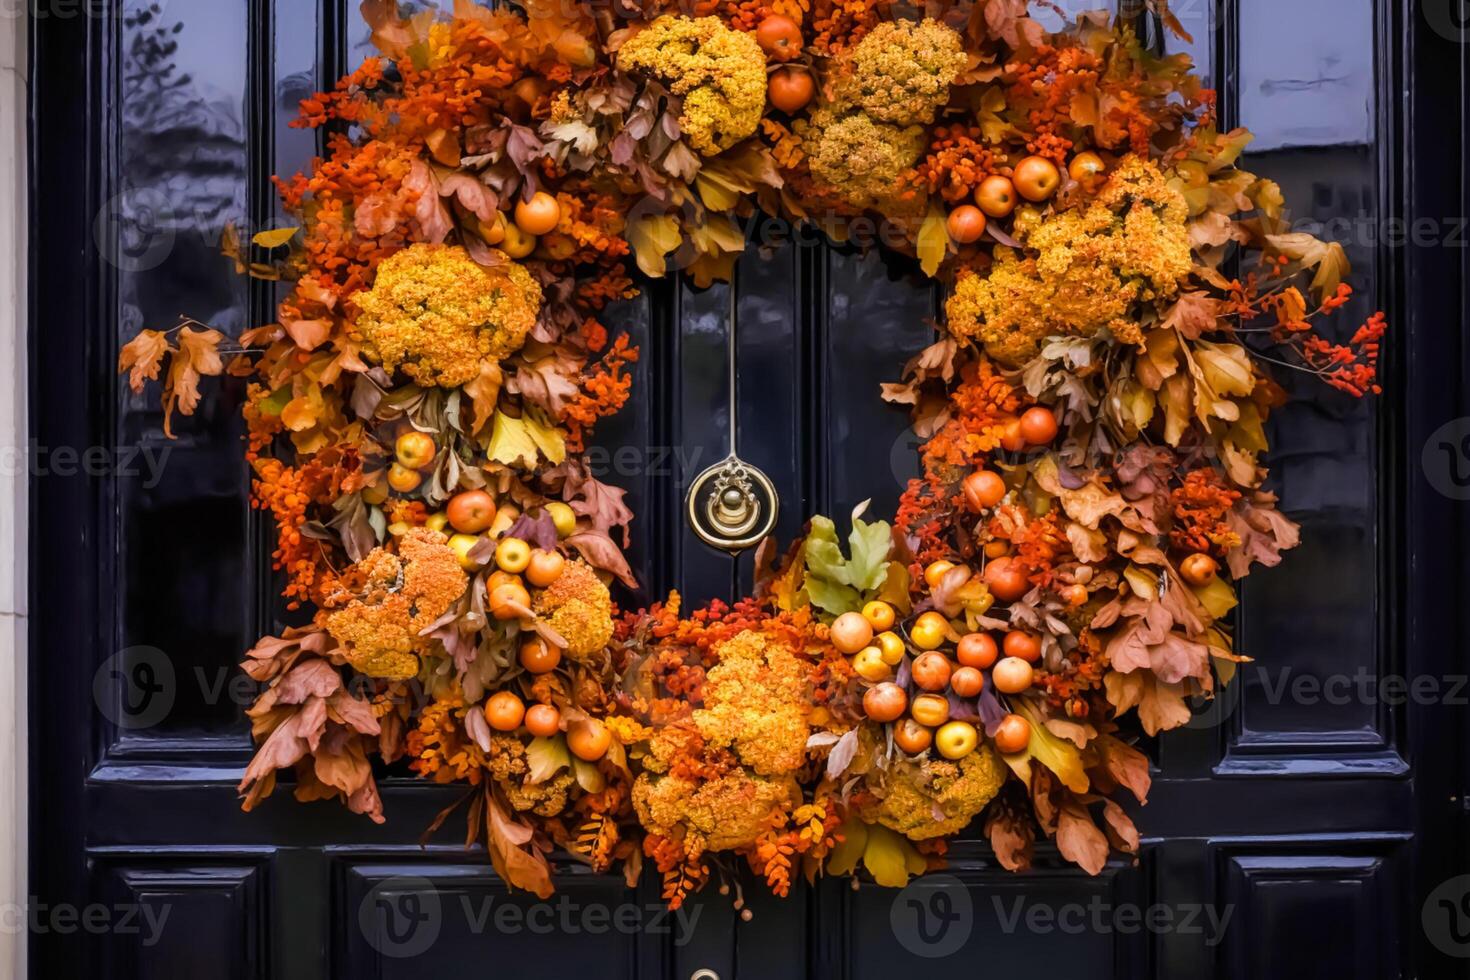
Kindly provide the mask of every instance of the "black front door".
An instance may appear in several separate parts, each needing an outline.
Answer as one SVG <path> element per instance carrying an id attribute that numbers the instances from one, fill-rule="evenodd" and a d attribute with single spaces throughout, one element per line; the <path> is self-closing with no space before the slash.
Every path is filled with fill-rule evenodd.
<path id="1" fill-rule="evenodd" d="M 1362 978 L 1451 976 L 1470 950 L 1470 879 L 1466 860 L 1465 521 L 1466 322 L 1464 36 L 1446 1 L 1334 0 L 1175 2 L 1228 118 L 1257 130 L 1249 167 L 1280 182 L 1304 222 L 1348 247 L 1362 311 L 1385 307 L 1393 324 L 1384 399 L 1369 405 L 1309 391 L 1273 420 L 1294 450 L 1272 460 L 1285 511 L 1305 525 L 1307 543 L 1278 568 L 1251 576 L 1240 616 L 1243 680 L 1186 728 L 1149 745 L 1156 767 L 1141 859 L 1090 878 L 1051 855 L 1022 877 L 1000 870 L 979 835 L 953 848 L 949 873 L 900 892 L 828 879 L 779 901 L 751 888 L 749 920 L 711 891 L 674 918 L 659 915 L 653 882 L 635 891 L 568 863 L 550 904 L 506 892 L 481 851 L 466 852 L 447 830 L 421 849 L 418 835 L 456 794 L 400 774 L 383 779 L 386 826 L 281 793 L 252 815 L 240 812 L 234 789 L 251 749 L 238 656 L 279 619 L 265 527 L 247 507 L 236 379 L 165 441 L 153 398 L 128 395 L 113 370 L 120 340 L 186 313 L 229 333 L 271 318 L 273 290 L 237 277 L 216 251 L 223 226 L 276 224 L 269 174 L 300 169 L 314 152 L 313 134 L 286 127 L 298 101 L 368 53 L 366 30 L 348 0 L 119 0 L 38 11 L 33 26 L 31 378 L 34 438 L 56 464 L 37 467 L 32 498 L 31 831 L 33 976 L 411 977 L 438 969 L 555 977 L 890 978 L 917 967 L 955 976 Z M 928 341 L 938 298 L 913 268 L 763 224 L 739 269 L 736 409 L 741 453 L 776 479 L 786 541 L 810 513 L 844 514 L 865 498 L 889 513 L 914 463 L 904 415 L 879 401 L 877 387 Z M 630 556 L 651 597 L 677 586 L 689 602 L 736 595 L 751 567 L 705 548 L 682 521 L 684 481 L 728 451 L 727 292 L 672 279 L 651 285 L 615 319 L 643 349 L 631 404 L 601 432 L 594 458 L 604 480 L 627 487 L 639 517 Z M 103 465 L 62 467 L 55 450 L 103 447 Z"/>

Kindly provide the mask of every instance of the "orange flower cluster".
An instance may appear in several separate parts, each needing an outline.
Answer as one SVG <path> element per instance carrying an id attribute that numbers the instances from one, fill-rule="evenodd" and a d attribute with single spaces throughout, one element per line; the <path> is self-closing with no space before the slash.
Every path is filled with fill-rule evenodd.
<path id="1" fill-rule="evenodd" d="M 276 436 L 284 430 L 280 411 L 263 411 L 261 402 L 271 394 L 264 386 L 253 383 L 248 386 L 246 399 L 242 407 L 242 414 L 246 422 L 247 432 L 247 447 L 245 455 L 246 462 L 254 463 L 260 456 L 261 452 L 271 444 Z"/>
<path id="2" fill-rule="evenodd" d="M 1023 403 L 1020 396 L 987 359 L 969 362 L 962 370 L 960 382 L 951 394 L 951 418 L 924 446 L 922 450 L 926 471 L 932 473 L 938 466 L 965 467 L 972 465 L 979 457 L 1000 447 L 1004 428 Z"/>
<path id="3" fill-rule="evenodd" d="M 426 706 L 419 715 L 417 727 L 407 733 L 408 753 L 411 759 L 410 766 L 416 773 L 437 783 L 464 782 L 479 786 L 486 763 L 485 755 L 478 745 L 464 736 L 461 722 L 468 709 L 462 693 L 456 692 L 451 695 L 437 698 Z"/>
<path id="4" fill-rule="evenodd" d="M 337 471 L 316 460 L 308 460 L 299 467 L 287 467 L 279 459 L 267 458 L 254 461 L 256 477 L 253 483 L 252 503 L 257 509 L 270 510 L 277 527 L 277 546 L 272 555 L 274 569 L 287 572 L 287 583 L 282 593 L 288 600 L 288 609 L 294 610 L 313 598 L 318 578 L 318 566 L 322 544 L 303 535 L 301 528 L 305 522 L 308 504 L 328 504 L 335 495 L 334 479 Z"/>
<path id="5" fill-rule="evenodd" d="M 1042 45 L 1028 60 L 1008 63 L 1003 76 L 1009 105 L 1025 111 L 1033 132 L 1027 146 L 1030 152 L 1050 158 L 1059 165 L 1063 165 L 1073 142 L 1058 132 L 1073 126 L 1072 106 L 1096 99 L 1100 60 L 1089 48 Z"/>
<path id="6" fill-rule="evenodd" d="M 1334 344 L 1319 336 L 1306 337 L 1302 346 L 1302 355 L 1305 363 L 1329 385 L 1358 397 L 1368 393 L 1378 394 L 1382 390 L 1377 381 L 1377 367 L 1381 340 L 1387 328 L 1386 316 L 1381 310 L 1371 315 L 1365 323 L 1359 327 L 1347 345 Z"/>
<path id="7" fill-rule="evenodd" d="M 1217 472 L 1209 467 L 1188 472 L 1181 485 L 1170 492 L 1170 504 L 1175 519 L 1169 535 L 1175 547 L 1187 552 L 1205 552 L 1222 556 L 1226 550 L 1239 544 L 1239 537 L 1224 520 L 1241 496 L 1240 492 L 1227 486 Z"/>
<path id="8" fill-rule="evenodd" d="M 1243 282 L 1238 280 L 1231 283 L 1226 309 L 1232 315 L 1247 321 L 1264 313 L 1273 313 L 1277 320 L 1270 330 L 1271 339 L 1283 348 L 1295 352 L 1300 362 L 1294 366 L 1313 374 L 1326 383 L 1355 397 L 1382 392 L 1377 380 L 1377 368 L 1382 339 L 1388 327 L 1383 311 L 1376 311 L 1357 329 L 1346 344 L 1333 343 L 1315 332 L 1314 318 L 1335 313 L 1351 301 L 1353 290 L 1349 283 L 1339 282 L 1331 295 L 1324 296 L 1316 309 L 1309 311 L 1299 289 L 1283 284 L 1291 279 L 1292 261 L 1286 254 L 1262 261 L 1262 272 L 1248 274 Z"/>
<path id="9" fill-rule="evenodd" d="M 320 276 L 331 276 L 331 290 L 339 299 L 367 286 L 376 265 L 412 242 L 407 230 L 418 201 L 418 193 L 405 185 L 418 158 L 418 150 L 387 140 L 370 140 L 358 145 L 339 132 L 328 137 L 328 153 L 308 175 L 298 174 L 289 180 L 275 179 L 286 209 L 305 215 L 305 252 L 308 266 Z"/>
<path id="10" fill-rule="evenodd" d="M 631 346 L 628 335 L 622 334 L 614 341 L 612 347 L 590 375 L 584 380 L 581 393 L 566 406 L 560 420 L 568 429 L 566 444 L 569 451 L 583 452 L 585 435 L 598 419 L 616 414 L 627 401 L 632 385 L 632 377 L 623 373 L 627 366 L 637 361 L 639 349 Z"/>
<path id="11" fill-rule="evenodd" d="M 983 144 L 983 133 L 978 125 L 937 126 L 931 139 L 929 152 L 917 166 L 909 179 L 931 194 L 938 194 L 947 202 L 961 202 L 970 197 L 986 177 L 996 172 L 995 152 Z"/>
<path id="12" fill-rule="evenodd" d="M 621 260 L 630 253 L 629 245 L 623 236 L 624 219 L 617 203 L 612 196 L 589 187 L 573 187 L 575 193 L 559 192 L 556 196 L 560 209 L 560 217 L 556 230 L 547 236 L 547 249 L 561 260 L 577 264 L 603 263 L 621 269 Z"/>
<path id="13" fill-rule="evenodd" d="M 1033 585 L 1046 586 L 1052 584 L 1053 568 L 1058 559 L 1070 555 L 1070 547 L 1060 523 L 1057 508 L 1039 517 L 1030 514 L 1021 506 L 1007 505 L 998 509 L 997 516 L 991 519 L 988 529 L 995 538 L 1010 541 L 1014 550 L 1013 558 L 1026 572 L 1028 579 Z"/>
<path id="14" fill-rule="evenodd" d="M 635 297 L 638 291 L 632 280 L 626 274 L 620 266 L 596 273 L 578 283 L 577 300 L 591 310 L 600 310 L 609 303 Z"/>
<path id="15" fill-rule="evenodd" d="M 693 16 L 717 16 L 730 27 L 745 32 L 753 32 L 771 12 L 771 6 L 759 0 L 695 0 Z"/>
<path id="16" fill-rule="evenodd" d="M 947 557 L 951 549 L 946 539 L 948 528 L 943 518 L 949 513 L 948 490 L 936 492 L 930 481 L 913 478 L 901 494 L 894 522 L 896 527 L 907 537 L 912 538 L 914 559 L 909 566 L 910 574 L 917 578 L 926 564 Z"/>
<path id="17" fill-rule="evenodd" d="M 1054 705 L 1065 708 L 1067 715 L 1076 718 L 1086 717 L 1091 711 L 1085 696 L 1102 688 L 1103 678 L 1110 666 L 1101 641 L 1090 629 L 1085 628 L 1078 632 L 1078 646 L 1063 654 L 1060 667 L 1054 670 L 1041 669 L 1036 672 L 1036 685 L 1044 689 Z"/>
<path id="18" fill-rule="evenodd" d="M 818 0 L 813 4 L 811 28 L 814 33 L 808 46 L 819 55 L 830 57 L 836 55 L 858 43 L 868 33 L 886 19 L 888 4 L 868 2 L 868 0 Z"/>

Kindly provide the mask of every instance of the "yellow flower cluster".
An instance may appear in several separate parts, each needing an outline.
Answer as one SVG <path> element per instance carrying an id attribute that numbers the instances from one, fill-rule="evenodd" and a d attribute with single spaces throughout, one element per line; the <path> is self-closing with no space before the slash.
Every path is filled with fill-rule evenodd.
<path id="1" fill-rule="evenodd" d="M 679 123 L 691 147 L 703 156 L 714 156 L 756 132 L 764 108 L 766 88 L 766 59 L 752 35 L 727 27 L 719 18 L 664 15 L 627 41 L 618 51 L 618 66 L 625 71 L 643 71 L 662 79 L 683 102 Z"/>
<path id="2" fill-rule="evenodd" d="M 802 796 L 800 787 L 793 775 L 770 779 L 754 775 L 741 767 L 714 778 L 697 781 L 677 774 L 657 775 L 646 772 L 640 775 L 633 788 L 633 803 L 641 824 L 648 832 L 677 840 L 693 832 L 702 839 L 706 850 L 732 850 L 750 846 L 769 829 L 769 816 L 777 809 L 788 810 L 800 803 Z"/>
<path id="3" fill-rule="evenodd" d="M 715 648 L 720 662 L 707 672 L 703 690 L 704 706 L 693 712 L 693 722 L 707 746 L 714 749 L 731 748 L 743 764 L 764 776 L 793 772 L 805 761 L 809 726 L 808 676 L 804 665 L 787 645 L 776 639 L 748 629 Z"/>
<path id="4" fill-rule="evenodd" d="M 1007 777 L 1007 766 L 987 743 L 957 762 L 938 759 L 899 762 L 889 770 L 873 769 L 866 775 L 869 782 L 883 780 L 875 789 L 882 798 L 862 808 L 861 818 L 870 823 L 879 823 L 914 840 L 952 835 L 964 829 L 996 795 Z"/>
<path id="5" fill-rule="evenodd" d="M 542 300 L 540 287 L 523 267 L 496 251 L 502 262 L 491 269 L 476 263 L 462 247 L 419 243 L 395 253 L 378 265 L 373 287 L 353 297 L 360 311 L 353 329 L 353 338 L 361 341 L 363 356 L 391 371 L 398 369 L 419 384 L 453 387 L 465 384 L 478 377 L 484 360 L 499 360 L 519 349 L 536 320 Z"/>
<path id="6" fill-rule="evenodd" d="M 948 100 L 950 86 L 967 62 L 962 38 L 956 31 L 931 18 L 921 22 L 891 21 L 879 24 L 842 58 L 834 100 L 860 110 L 876 121 L 901 126 L 932 123 L 936 110 Z"/>
<path id="7" fill-rule="evenodd" d="M 1142 343 L 1138 305 L 1172 300 L 1191 268 L 1186 203 L 1153 163 L 1134 156 L 1123 159 L 1098 195 L 1086 207 L 1060 213 L 1023 230 L 1022 241 L 1031 256 L 998 247 L 990 274 L 962 277 L 946 306 L 948 329 L 956 337 L 981 343 L 992 357 L 1006 365 L 1018 366 L 1036 355 L 1046 337 L 1065 335 L 1091 337 L 1106 328 L 1120 343 Z"/>
<path id="8" fill-rule="evenodd" d="M 496 734 L 491 736 L 485 767 L 515 811 L 531 811 L 543 817 L 555 816 L 565 809 L 574 777 L 570 769 L 564 768 L 546 780 L 536 783 L 527 782 L 530 769 L 526 747 L 517 736 L 509 734 Z"/>
<path id="9" fill-rule="evenodd" d="M 839 108 L 823 106 L 812 115 L 812 124 L 817 136 L 807 143 L 809 165 L 812 175 L 859 208 L 876 206 L 900 189 L 899 177 L 921 156 L 925 143 L 924 129 L 918 126 L 899 127 L 875 121 L 865 113 L 844 114 Z"/>
<path id="10" fill-rule="evenodd" d="M 707 672 L 703 687 L 703 706 L 693 711 L 687 720 L 655 729 L 632 799 L 644 826 L 652 832 L 679 840 L 686 833 L 698 834 L 712 851 L 750 846 L 768 829 L 771 812 L 799 805 L 803 796 L 794 775 L 805 760 L 809 728 L 808 671 L 794 650 L 781 640 L 748 629 L 714 648 L 719 662 Z"/>
<path id="11" fill-rule="evenodd" d="M 614 629 L 610 591 L 587 563 L 577 560 L 568 563 L 559 577 L 536 598 L 536 611 L 547 617 L 549 623 L 568 643 L 566 654 L 575 659 L 583 658 L 603 649 L 611 639 Z"/>
<path id="12" fill-rule="evenodd" d="M 807 141 L 810 171 L 816 178 L 839 192 L 856 207 L 879 206 L 901 188 L 900 176 L 919 159 L 927 142 L 923 125 L 931 122 L 937 109 L 947 101 L 951 83 L 966 64 L 962 38 L 950 28 L 929 18 L 921 22 L 888 22 L 878 26 L 838 60 L 833 98 L 812 115 L 815 138 Z"/>
<path id="13" fill-rule="evenodd" d="M 430 642 L 418 633 L 442 615 L 465 591 L 468 579 L 442 533 L 418 527 L 400 538 L 397 554 L 378 547 L 356 565 L 351 573 L 364 579 L 363 589 L 338 603 L 328 598 L 328 608 L 318 615 L 322 625 L 343 648 L 349 664 L 362 674 L 394 680 L 408 680 L 418 674 L 418 656 Z"/>

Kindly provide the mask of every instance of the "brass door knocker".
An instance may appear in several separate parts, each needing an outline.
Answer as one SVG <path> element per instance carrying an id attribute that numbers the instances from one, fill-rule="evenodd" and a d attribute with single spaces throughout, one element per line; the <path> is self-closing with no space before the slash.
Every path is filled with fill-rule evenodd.
<path id="1" fill-rule="evenodd" d="M 773 481 L 758 468 L 739 457 L 737 451 L 737 294 L 733 274 L 729 284 L 730 298 L 728 333 L 729 433 L 730 452 L 726 458 L 701 472 L 691 483 L 686 498 L 687 517 L 696 534 L 709 546 L 734 554 L 749 548 L 771 533 L 779 515 L 779 499 Z"/>

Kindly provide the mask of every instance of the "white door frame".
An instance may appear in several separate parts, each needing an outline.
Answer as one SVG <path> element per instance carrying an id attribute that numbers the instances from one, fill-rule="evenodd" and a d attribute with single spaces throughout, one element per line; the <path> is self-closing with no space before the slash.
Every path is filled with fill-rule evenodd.
<path id="1" fill-rule="evenodd" d="M 0 975 L 22 979 L 27 975 L 28 869 L 27 822 L 28 794 L 28 644 L 27 640 L 28 520 L 29 447 L 27 335 L 28 221 L 28 118 L 29 84 L 27 3 L 9 3 L 0 8 L 0 451 L 0 606 Z"/>

